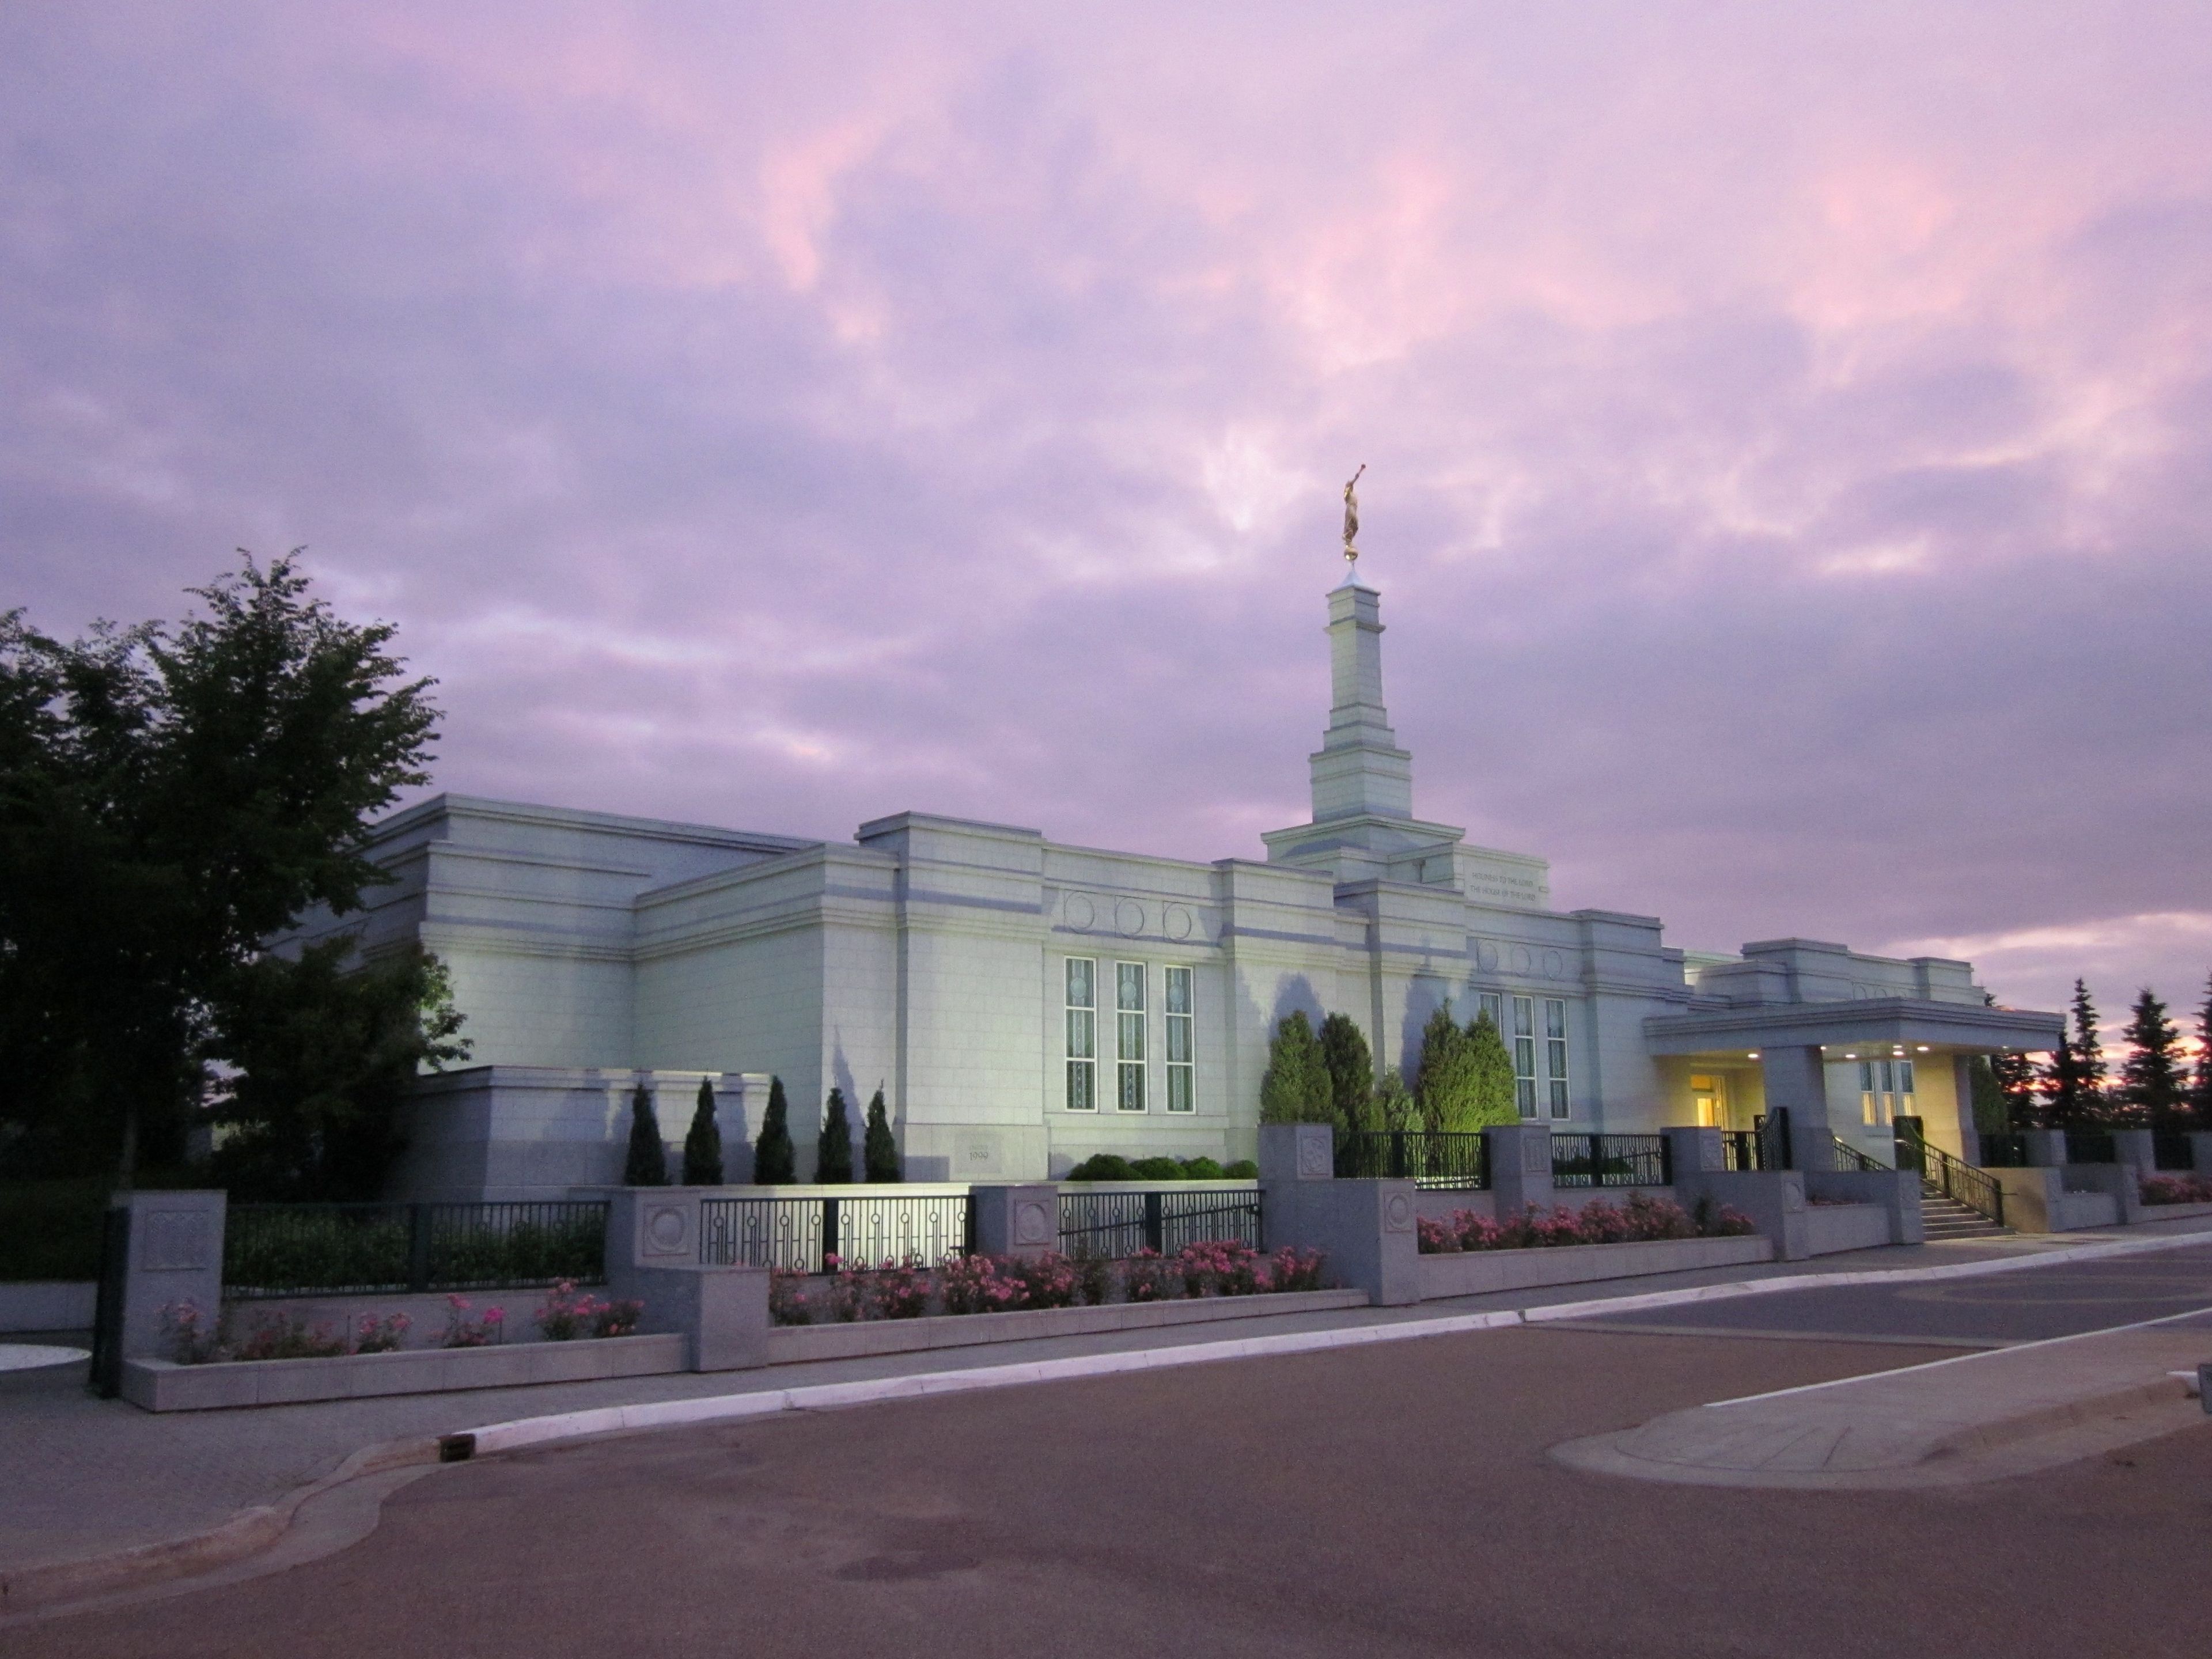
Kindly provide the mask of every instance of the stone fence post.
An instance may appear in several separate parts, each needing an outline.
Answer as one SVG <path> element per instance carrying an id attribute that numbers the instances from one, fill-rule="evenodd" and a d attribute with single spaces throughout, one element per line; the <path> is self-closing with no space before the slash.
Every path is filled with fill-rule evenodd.
<path id="1" fill-rule="evenodd" d="M 1036 1183 L 974 1185 L 969 1188 L 977 1251 L 997 1256 L 1036 1257 L 1059 1249 L 1059 1188 L 1055 1182 Z"/>
<path id="2" fill-rule="evenodd" d="M 1502 1222 L 1521 1216 L 1528 1204 L 1547 1209 L 1553 1202 L 1551 1130 L 1544 1125 L 1516 1125 L 1483 1129 L 1496 1217 Z"/>
<path id="3" fill-rule="evenodd" d="M 2148 1129 L 2116 1129 L 2112 1132 L 2115 1150 L 2115 1161 L 2118 1165 L 2134 1165 L 2142 1175 L 2155 1173 L 2155 1158 L 2153 1132 Z"/>
<path id="4" fill-rule="evenodd" d="M 213 1334 L 221 1312 L 227 1194 L 222 1191 L 136 1191 L 115 1195 L 110 1207 L 127 1207 L 131 1215 L 129 1251 L 123 1277 L 119 1354 L 122 1358 L 171 1358 L 165 1347 L 162 1309 L 188 1301 L 198 1310 L 201 1331 Z"/>
<path id="5" fill-rule="evenodd" d="M 641 1334 L 680 1334 L 690 1338 L 691 1370 L 704 1371 L 757 1367 L 767 1363 L 769 1269 L 761 1267 L 705 1265 L 702 1261 L 702 1202 L 714 1188 L 620 1188 L 611 1193 L 605 1248 L 606 1288 L 610 1298 L 641 1301 Z"/>
<path id="6" fill-rule="evenodd" d="M 1322 1250 L 1327 1257 L 1326 1275 L 1343 1285 L 1364 1290 L 1375 1305 L 1405 1305 L 1421 1299 L 1414 1182 L 1409 1180 L 1337 1180 L 1334 1174 L 1334 1130 L 1326 1124 L 1262 1124 L 1260 1129 L 1260 1162 L 1266 1246 Z"/>
<path id="7" fill-rule="evenodd" d="M 1716 1128 L 1679 1127 L 1662 1129 L 1662 1133 L 1668 1146 L 1670 1166 L 1676 1183 L 1705 1172 L 1724 1172 L 1726 1163 L 1721 1130 Z"/>
<path id="8" fill-rule="evenodd" d="M 2021 1132 L 2028 1168 L 2057 1168 L 2064 1166 L 2068 1161 L 2065 1131 L 2057 1129 L 2039 1129 Z"/>

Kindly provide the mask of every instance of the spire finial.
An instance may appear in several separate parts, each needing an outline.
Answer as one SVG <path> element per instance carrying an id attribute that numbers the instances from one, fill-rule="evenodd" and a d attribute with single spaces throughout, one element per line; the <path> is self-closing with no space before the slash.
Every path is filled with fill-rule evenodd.
<path id="1" fill-rule="evenodd" d="M 1355 487 L 1366 467 L 1363 462 L 1344 488 L 1345 511 L 1343 533 L 1344 556 L 1347 563 L 1347 581 L 1356 577 L 1356 562 L 1359 555 L 1355 543 L 1359 526 L 1358 507 Z"/>

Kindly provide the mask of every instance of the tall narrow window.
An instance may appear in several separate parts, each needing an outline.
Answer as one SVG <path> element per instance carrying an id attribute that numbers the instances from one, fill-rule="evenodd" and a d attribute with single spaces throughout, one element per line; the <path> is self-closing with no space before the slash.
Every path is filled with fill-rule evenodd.
<path id="1" fill-rule="evenodd" d="M 1511 1037 L 1518 1115 L 1525 1120 L 1538 1117 L 1537 1091 L 1537 1060 L 1534 998 L 1516 995 L 1512 1000 L 1513 1034 Z"/>
<path id="2" fill-rule="evenodd" d="M 1187 967 L 1170 967 L 1164 970 L 1167 1109 L 1170 1113 L 1194 1113 L 1194 970 Z"/>
<path id="3" fill-rule="evenodd" d="M 1096 1078 L 1096 963 L 1093 959 L 1070 957 L 1065 963 L 1066 1110 L 1095 1111 L 1097 1108 Z"/>
<path id="4" fill-rule="evenodd" d="M 1478 1014 L 1487 1014 L 1494 1030 L 1503 1037 L 1505 1031 L 1504 997 L 1502 993 L 1485 992 L 1478 994 Z"/>
<path id="5" fill-rule="evenodd" d="M 1917 1115 L 1913 1062 L 1906 1058 L 1863 1061 L 1859 1063 L 1863 1124 L 1869 1127 L 1892 1124 L 1897 1117 Z"/>
<path id="6" fill-rule="evenodd" d="M 1117 1054 L 1117 1108 L 1123 1112 L 1144 1112 L 1146 1109 L 1146 968 L 1143 963 L 1116 963 Z"/>
<path id="7" fill-rule="evenodd" d="M 1566 1038 L 1566 1005 L 1564 1000 L 1544 999 L 1545 1019 L 1545 1074 L 1550 1116 L 1555 1120 L 1567 1119 L 1571 1115 L 1568 1080 L 1568 1047 Z"/>

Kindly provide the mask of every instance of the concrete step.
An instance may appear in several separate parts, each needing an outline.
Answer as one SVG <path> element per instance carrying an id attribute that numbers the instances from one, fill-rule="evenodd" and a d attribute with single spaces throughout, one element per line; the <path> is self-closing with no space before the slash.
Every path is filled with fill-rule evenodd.
<path id="1" fill-rule="evenodd" d="M 2012 1229 L 1999 1226 L 1970 1207 L 1939 1194 L 1923 1193 L 1922 1203 L 1924 1236 L 1929 1239 L 1955 1239 L 2011 1236 Z"/>

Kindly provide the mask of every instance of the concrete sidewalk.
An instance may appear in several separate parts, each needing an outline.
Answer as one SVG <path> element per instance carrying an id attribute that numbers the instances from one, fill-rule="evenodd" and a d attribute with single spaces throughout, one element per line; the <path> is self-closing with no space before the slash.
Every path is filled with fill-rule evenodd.
<path id="1" fill-rule="evenodd" d="M 678 1375 L 609 1382 L 156 1416 L 85 1394 L 81 1367 L 0 1383 L 0 1465 L 9 1475 L 0 1498 L 0 1575 L 187 1538 L 325 1478 L 364 1447 L 428 1437 L 483 1422 L 604 1407 L 722 1395 L 754 1388 L 793 1388 L 1213 1341 L 1222 1328 L 1199 1325 L 771 1368 L 769 1371 Z M 1547 1307 L 1603 1297 L 1813 1275 L 1915 1268 L 2026 1256 L 2062 1258 L 2098 1243 L 2136 1242 L 2166 1233 L 2212 1236 L 2212 1218 L 2113 1233 L 1887 1248 L 1805 1262 L 1713 1270 L 1376 1309 L 1239 1320 L 1235 1334 L 1248 1337 L 1421 1320 L 1479 1311 Z"/>

